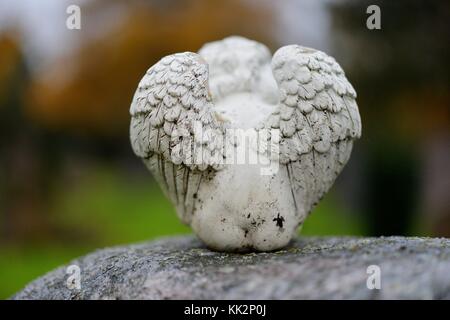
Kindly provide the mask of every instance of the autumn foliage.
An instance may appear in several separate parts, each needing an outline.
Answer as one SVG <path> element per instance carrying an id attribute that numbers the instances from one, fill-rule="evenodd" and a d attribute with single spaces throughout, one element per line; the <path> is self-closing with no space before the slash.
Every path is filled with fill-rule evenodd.
<path id="1" fill-rule="evenodd" d="M 47 70 L 40 73 L 32 83 L 28 97 L 28 113 L 35 120 L 46 126 L 73 132 L 85 132 L 110 136 L 127 135 L 129 120 L 128 109 L 137 84 L 145 71 L 161 57 L 171 53 L 183 51 L 197 51 L 204 42 L 220 39 L 231 34 L 240 34 L 269 44 L 273 42 L 266 26 L 271 21 L 271 14 L 267 11 L 243 1 L 224 1 L 195 0 L 191 1 L 152 2 L 148 5 L 138 0 L 121 7 L 117 1 L 97 1 L 83 9 L 83 19 L 82 30 L 71 32 L 79 32 L 83 42 L 80 47 Z M 95 34 L 94 29 L 106 7 L 116 5 L 120 10 L 119 21 L 100 34 Z"/>

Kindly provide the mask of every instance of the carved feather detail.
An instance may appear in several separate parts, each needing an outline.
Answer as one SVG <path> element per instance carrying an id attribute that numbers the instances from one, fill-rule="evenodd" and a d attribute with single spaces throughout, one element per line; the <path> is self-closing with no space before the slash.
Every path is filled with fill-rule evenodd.
<path id="1" fill-rule="evenodd" d="M 131 145 L 136 155 L 141 158 L 174 205 L 181 220 L 192 227 L 199 237 L 211 247 L 221 250 L 272 250 L 286 245 L 307 215 L 330 188 L 350 157 L 353 141 L 361 136 L 361 121 L 356 100 L 356 92 L 335 59 L 320 51 L 296 45 L 283 46 L 271 57 L 269 50 L 262 44 L 240 37 L 231 37 L 207 44 L 197 54 L 189 52 L 173 54 L 165 57 L 148 69 L 138 86 L 130 108 L 131 119 L 130 130 Z M 251 166 L 224 162 L 243 142 L 235 138 L 227 140 L 227 131 L 229 129 L 253 129 L 259 136 L 260 148 L 249 150 L 272 163 L 277 162 L 280 170 L 267 177 Z M 279 145 L 275 148 L 269 140 L 274 138 Z M 269 133 L 278 129 L 279 139 Z M 266 137 L 261 134 L 270 131 Z"/>

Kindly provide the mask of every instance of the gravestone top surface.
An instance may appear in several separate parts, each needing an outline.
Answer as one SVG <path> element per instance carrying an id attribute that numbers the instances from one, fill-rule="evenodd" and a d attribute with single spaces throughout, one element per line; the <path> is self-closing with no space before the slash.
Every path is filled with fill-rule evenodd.
<path id="1" fill-rule="evenodd" d="M 11 299 L 402 299 L 450 299 L 450 239 L 392 237 L 370 238 L 342 237 L 299 237 L 284 249 L 275 252 L 238 254 L 211 251 L 193 236 L 182 236 L 135 244 L 102 249 L 79 258 L 37 279 L 15 294 Z M 77 265 L 80 269 L 80 289 L 68 287 L 67 280 L 69 276 L 66 272 L 69 265 Z M 379 266 L 381 289 L 368 289 L 367 279 L 376 275 L 366 273 L 371 265 Z"/>

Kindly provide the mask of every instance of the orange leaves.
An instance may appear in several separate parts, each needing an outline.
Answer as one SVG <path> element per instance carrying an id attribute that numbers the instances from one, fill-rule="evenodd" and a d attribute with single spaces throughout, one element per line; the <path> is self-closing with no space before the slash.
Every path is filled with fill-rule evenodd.
<path id="1" fill-rule="evenodd" d="M 270 23 L 269 14 L 259 6 L 251 6 L 240 1 L 222 1 L 194 0 L 161 6 L 131 2 L 122 10 L 122 16 L 116 19 L 107 30 L 99 35 L 88 36 L 96 30 L 88 29 L 102 17 L 101 13 L 112 2 L 106 1 L 97 1 L 95 6 L 82 7 L 82 12 L 84 20 L 80 36 L 83 40 L 80 47 L 62 60 L 55 63 L 49 70 L 45 70 L 35 79 L 28 97 L 28 111 L 33 118 L 45 125 L 68 131 L 93 133 L 112 136 L 123 136 L 128 129 L 129 123 L 128 111 L 136 85 L 147 69 L 165 55 L 177 52 L 196 51 L 207 41 L 216 40 L 234 33 L 251 36 L 256 39 L 271 43 L 269 34 L 260 32 L 260 30 L 271 30 L 266 26 Z"/>

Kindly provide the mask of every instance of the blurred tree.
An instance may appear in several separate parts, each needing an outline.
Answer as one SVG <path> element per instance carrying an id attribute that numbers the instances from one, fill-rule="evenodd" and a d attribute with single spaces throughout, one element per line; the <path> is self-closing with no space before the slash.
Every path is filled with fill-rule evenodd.
<path id="1" fill-rule="evenodd" d="M 1 134 L 0 201 L 2 238 L 21 239 L 48 236 L 67 237 L 68 232 L 57 233 L 50 218 L 52 189 L 56 180 L 66 176 L 70 166 L 84 167 L 80 159 L 100 157 L 107 161 L 131 157 L 137 163 L 129 147 L 128 132 L 129 118 L 128 111 L 137 83 L 148 68 L 164 55 L 181 51 L 197 51 L 203 43 L 234 34 L 244 35 L 269 44 L 273 43 L 270 27 L 271 13 L 258 4 L 240 0 L 220 1 L 199 0 L 143 1 L 96 0 L 86 3 L 82 10 L 82 29 L 77 31 L 67 31 L 75 42 L 74 49 L 65 56 L 46 67 L 29 70 L 22 52 L 20 39 L 8 32 L 0 39 L 0 128 Z"/>
<path id="2" fill-rule="evenodd" d="M 448 92 L 450 63 L 448 56 L 450 49 L 450 29 L 447 24 L 450 19 L 450 3 L 442 1 L 409 0 L 385 1 L 362 0 L 364 1 L 347 1 L 332 5 L 334 43 L 337 53 L 358 94 L 358 101 L 363 120 L 363 140 L 360 145 L 367 157 L 365 177 L 366 190 L 363 211 L 369 214 L 371 235 L 408 234 L 413 214 L 417 213 L 420 202 L 420 185 L 425 169 L 421 160 L 429 155 L 422 146 L 434 140 L 449 144 L 448 135 L 450 124 L 449 110 L 450 96 Z M 381 30 L 370 30 L 366 28 L 366 9 L 371 3 L 381 7 Z M 450 206 L 441 212 L 450 217 Z M 450 223 L 444 233 L 450 236 Z M 444 133 L 445 139 L 435 139 Z M 445 167 L 441 167 L 442 172 L 449 172 Z"/>
<path id="3" fill-rule="evenodd" d="M 41 212 L 46 212 L 46 201 L 50 187 L 51 176 L 49 168 L 54 169 L 50 149 L 44 147 L 46 133 L 29 121 L 24 113 L 24 104 L 23 97 L 29 83 L 30 78 L 28 68 L 20 44 L 20 33 L 14 30 L 8 30 L 0 35 L 0 177 L 0 240 L 22 240 L 26 237 L 36 238 L 45 235 L 49 226 L 47 216 Z"/>
<path id="4" fill-rule="evenodd" d="M 45 70 L 34 79 L 29 98 L 29 114 L 36 120 L 46 125 L 68 132 L 87 134 L 92 138 L 96 136 L 108 137 L 115 146 L 125 147 L 128 153 L 128 126 L 129 122 L 128 109 L 137 84 L 145 71 L 164 55 L 182 51 L 197 51 L 203 43 L 233 34 L 243 35 L 271 44 L 272 40 L 270 32 L 271 16 L 262 6 L 250 5 L 248 1 L 233 0 L 229 1 L 194 0 L 164 1 L 110 1 L 98 0 L 86 4 L 82 9 L 82 28 L 79 32 L 81 46 L 49 70 Z M 108 21 L 108 26 L 102 33 L 97 30 L 102 21 Z"/>

